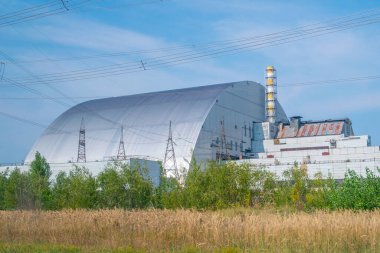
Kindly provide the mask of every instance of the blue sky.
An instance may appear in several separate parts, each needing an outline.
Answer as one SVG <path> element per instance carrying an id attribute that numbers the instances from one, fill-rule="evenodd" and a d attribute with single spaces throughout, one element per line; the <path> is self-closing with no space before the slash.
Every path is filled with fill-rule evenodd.
<path id="1" fill-rule="evenodd" d="M 105 1 L 95 0 L 83 8 L 58 15 L 1 28 L 0 50 L 18 62 L 17 66 L 3 59 L 0 53 L 0 61 L 6 61 L 5 77 L 12 79 L 30 78 L 25 70 L 37 75 L 104 66 L 171 54 L 163 51 L 141 55 L 136 54 L 119 57 L 96 58 L 79 61 L 63 61 L 47 62 L 38 60 L 129 51 L 172 47 L 262 35 L 293 28 L 380 7 L 375 1 L 271 1 L 237 0 L 233 1 L 199 0 L 188 1 L 184 0 L 150 1 L 143 0 Z M 206 60 L 140 72 L 94 79 L 50 84 L 71 97 L 115 96 L 244 80 L 250 80 L 263 83 L 265 66 L 274 65 L 278 69 L 279 99 L 288 115 L 302 115 L 305 119 L 314 120 L 349 117 L 353 122 L 355 134 L 371 134 L 373 144 L 380 145 L 380 135 L 378 129 L 380 122 L 380 92 L 379 79 L 318 86 L 279 87 L 283 84 L 377 75 L 380 65 L 380 24 L 373 24 L 367 26 L 282 45 L 243 52 L 238 54 L 221 56 Z M 2 82 L 0 86 L 0 111 L 47 125 L 68 108 L 45 99 L 30 99 L 38 96 Z M 21 162 L 43 129 L 0 116 L 0 163 Z M 46 2 L 42 1 L 0 0 L 0 15 Z M 62 96 L 44 84 L 31 83 L 30 87 L 53 97 Z M 87 99 L 77 98 L 73 101 L 60 100 L 70 105 Z M 134 5 L 139 2 L 153 2 L 149 4 Z M 19 97 L 28 99 L 6 99 Z"/>

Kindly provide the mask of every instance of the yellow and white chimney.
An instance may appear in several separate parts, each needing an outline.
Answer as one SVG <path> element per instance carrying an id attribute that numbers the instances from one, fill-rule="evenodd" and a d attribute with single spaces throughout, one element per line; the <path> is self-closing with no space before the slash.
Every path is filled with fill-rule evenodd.
<path id="1" fill-rule="evenodd" d="M 266 69 L 266 117 L 268 122 L 272 123 L 276 123 L 276 109 L 277 89 L 277 84 L 276 69 L 272 66 L 268 66 Z"/>

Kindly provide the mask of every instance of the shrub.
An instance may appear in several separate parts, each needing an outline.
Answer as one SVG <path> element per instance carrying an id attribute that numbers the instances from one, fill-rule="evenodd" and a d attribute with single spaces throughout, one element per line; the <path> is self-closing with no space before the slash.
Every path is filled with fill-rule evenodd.
<path id="1" fill-rule="evenodd" d="M 373 171 L 366 169 L 366 175 L 365 177 L 357 175 L 355 171 L 350 170 L 346 173 L 345 178 L 341 184 L 337 184 L 335 188 L 327 194 L 330 201 L 330 208 L 335 209 L 353 209 L 357 210 L 361 209 L 368 210 L 372 210 L 380 207 L 380 177 L 375 175 Z M 380 172 L 379 168 L 378 171 Z"/>
<path id="2" fill-rule="evenodd" d="M 53 206 L 57 209 L 68 208 L 78 209 L 79 208 L 94 208 L 96 205 L 96 184 L 95 179 L 87 169 L 83 167 L 75 166 L 73 170 L 70 171 L 68 175 L 64 172 L 60 172 L 56 178 L 56 182 L 53 188 L 53 194 L 55 205 Z"/>
<path id="3" fill-rule="evenodd" d="M 4 209 L 36 209 L 32 188 L 32 183 L 30 175 L 28 172 L 21 172 L 20 168 L 16 168 L 10 172 L 5 184 L 4 191 Z"/>

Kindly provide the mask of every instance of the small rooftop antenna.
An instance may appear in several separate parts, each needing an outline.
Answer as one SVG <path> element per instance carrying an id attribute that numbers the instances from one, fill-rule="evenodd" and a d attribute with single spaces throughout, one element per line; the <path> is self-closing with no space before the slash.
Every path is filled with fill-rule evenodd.
<path id="1" fill-rule="evenodd" d="M 85 129 L 84 118 L 82 117 L 79 133 L 79 138 L 78 151 L 77 162 L 86 162 L 86 148 L 85 133 Z"/>
<path id="2" fill-rule="evenodd" d="M 117 157 L 117 160 L 126 160 L 126 157 L 124 144 L 123 129 L 123 124 L 121 127 L 121 133 L 119 145 Z"/>

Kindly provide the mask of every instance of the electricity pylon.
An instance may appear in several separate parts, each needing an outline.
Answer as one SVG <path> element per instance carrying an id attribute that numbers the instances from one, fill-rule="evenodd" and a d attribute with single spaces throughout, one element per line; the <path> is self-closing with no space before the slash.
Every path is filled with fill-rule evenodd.
<path id="1" fill-rule="evenodd" d="M 165 156 L 163 164 L 163 166 L 167 174 L 172 175 L 178 179 L 180 177 L 177 165 L 174 147 L 174 143 L 172 135 L 172 125 L 170 120 L 169 129 L 169 135 L 167 141 Z"/>
<path id="2" fill-rule="evenodd" d="M 121 126 L 121 133 L 119 145 L 117 157 L 117 160 L 126 160 L 125 148 L 124 145 L 123 128 L 123 126 Z"/>
<path id="3" fill-rule="evenodd" d="M 81 124 L 79 132 L 79 138 L 78 151 L 77 162 L 86 162 L 86 147 L 85 132 L 85 128 L 84 119 L 82 116 Z"/>

